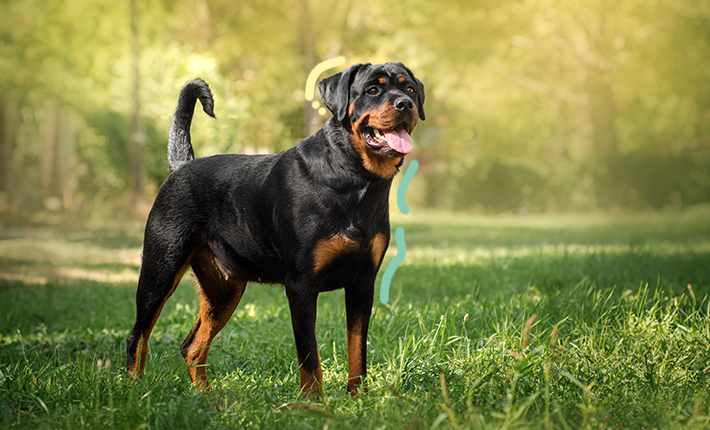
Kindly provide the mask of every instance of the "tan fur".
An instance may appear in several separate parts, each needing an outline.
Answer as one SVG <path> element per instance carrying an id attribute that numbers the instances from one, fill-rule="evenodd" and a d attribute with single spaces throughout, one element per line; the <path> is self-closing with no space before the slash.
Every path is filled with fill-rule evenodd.
<path id="1" fill-rule="evenodd" d="M 386 236 L 382 233 L 378 233 L 372 240 L 370 243 L 371 254 L 374 267 L 378 267 L 381 262 L 384 255 L 384 252 L 387 245 L 387 240 Z"/>
<path id="2" fill-rule="evenodd" d="M 314 271 L 318 273 L 334 260 L 340 256 L 356 250 L 360 245 L 358 242 L 348 238 L 343 235 L 337 235 L 327 239 L 319 241 L 313 251 L 314 267 Z"/>
<path id="3" fill-rule="evenodd" d="M 383 155 L 370 148 L 363 137 L 361 128 L 367 126 L 383 130 L 390 130 L 398 125 L 397 119 L 397 113 L 392 103 L 388 101 L 377 110 L 367 112 L 360 117 L 352 126 L 350 133 L 350 139 L 354 147 L 361 159 L 366 170 L 383 179 L 390 179 L 397 174 L 404 155 L 392 157 Z M 410 125 L 410 130 L 414 129 L 417 123 L 418 113 L 415 105 L 413 109 L 415 118 Z M 350 105 L 348 114 L 352 115 L 354 105 Z"/>

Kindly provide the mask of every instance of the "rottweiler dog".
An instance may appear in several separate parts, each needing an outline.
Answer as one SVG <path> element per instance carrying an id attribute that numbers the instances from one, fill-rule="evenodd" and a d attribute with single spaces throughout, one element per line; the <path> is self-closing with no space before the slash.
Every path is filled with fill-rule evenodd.
<path id="1" fill-rule="evenodd" d="M 214 118 L 212 94 L 206 82 L 198 79 L 188 82 L 180 92 L 169 133 L 168 160 L 171 173 L 160 188 L 147 220 L 136 300 L 137 318 L 127 341 L 127 371 L 139 379 L 144 371 L 148 341 L 161 310 L 189 267 L 194 272 L 200 294 L 199 318 L 180 348 L 194 386 L 199 390 L 207 389 L 206 364 L 212 340 L 227 323 L 241 299 L 248 282 L 284 284 L 288 300 L 300 371 L 300 386 L 305 395 L 322 394 L 322 377 L 315 331 L 318 293 L 343 288 L 345 292 L 349 375 L 346 388 L 354 394 L 366 375 L 367 336 L 373 301 L 375 279 L 390 240 L 388 197 L 392 181 L 413 145 L 410 135 L 419 121 L 426 119 L 423 107 L 425 96 L 422 83 L 400 62 L 377 65 L 357 64 L 318 83 L 323 103 L 333 114 L 319 131 L 282 153 L 266 155 L 221 155 L 195 159 L 189 129 L 197 99 L 206 113 Z"/>

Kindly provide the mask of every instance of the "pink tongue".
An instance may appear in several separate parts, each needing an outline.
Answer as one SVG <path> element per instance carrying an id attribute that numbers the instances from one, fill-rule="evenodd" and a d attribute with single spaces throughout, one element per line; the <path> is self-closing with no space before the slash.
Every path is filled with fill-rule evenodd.
<path id="1" fill-rule="evenodd" d="M 388 146 L 393 149 L 400 153 L 405 154 L 409 153 L 412 149 L 412 141 L 410 136 L 405 130 L 401 128 L 397 131 L 384 132 L 384 137 L 386 138 Z"/>

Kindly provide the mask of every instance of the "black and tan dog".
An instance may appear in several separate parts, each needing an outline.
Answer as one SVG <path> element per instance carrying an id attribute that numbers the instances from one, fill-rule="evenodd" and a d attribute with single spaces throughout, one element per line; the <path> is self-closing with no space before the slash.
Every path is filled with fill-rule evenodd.
<path id="1" fill-rule="evenodd" d="M 373 300 L 375 278 L 390 240 L 388 197 L 391 183 L 412 146 L 410 135 L 419 119 L 424 119 L 424 90 L 420 81 L 400 62 L 379 65 L 359 64 L 319 82 L 322 101 L 333 114 L 321 130 L 290 149 L 275 155 L 223 155 L 194 159 L 189 130 L 197 98 L 206 113 L 213 117 L 213 100 L 208 85 L 200 80 L 189 81 L 181 91 L 169 134 L 168 158 L 171 174 L 159 190 L 146 225 L 141 269 L 137 292 L 137 319 L 127 342 L 127 370 L 137 378 L 143 375 L 149 336 L 162 309 L 189 266 L 196 276 L 201 295 L 199 317 L 181 347 L 194 385 L 200 390 L 208 387 L 206 364 L 211 342 L 228 321 L 243 295 L 247 282 L 284 283 L 290 309 L 300 371 L 300 387 L 307 394 L 320 393 L 322 376 L 315 331 L 317 297 L 320 292 L 345 288 L 349 373 L 347 388 L 354 392 L 366 374 L 366 341 Z"/>

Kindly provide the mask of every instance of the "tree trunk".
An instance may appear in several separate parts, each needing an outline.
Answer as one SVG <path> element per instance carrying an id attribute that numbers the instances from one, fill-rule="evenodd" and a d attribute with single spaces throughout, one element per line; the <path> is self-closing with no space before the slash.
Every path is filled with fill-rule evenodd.
<path id="1" fill-rule="evenodd" d="M 602 72 L 592 67 L 587 68 L 588 76 L 587 82 L 588 84 L 590 114 L 593 128 L 592 135 L 593 143 L 596 154 L 601 155 L 613 155 L 618 153 L 618 149 L 617 134 L 615 125 L 616 115 L 616 109 L 613 91 L 610 83 L 606 82 Z"/>
<path id="2" fill-rule="evenodd" d="M 56 102 L 48 101 L 45 107 L 44 130 L 44 147 L 42 153 L 42 193 L 45 207 L 51 210 L 58 210 L 60 205 L 57 199 L 59 193 L 58 189 L 57 160 L 57 116 L 58 107 Z"/>
<path id="3" fill-rule="evenodd" d="M 44 144 L 42 166 L 42 184 L 44 203 L 46 208 L 54 211 L 62 209 L 71 212 L 74 208 L 74 194 L 77 182 L 75 173 L 76 167 L 75 133 L 71 113 L 68 109 L 60 107 L 56 102 L 48 102 L 45 109 Z"/>
<path id="4" fill-rule="evenodd" d="M 71 111 L 62 107 L 58 112 L 57 144 L 57 172 L 60 179 L 59 186 L 59 196 L 65 211 L 72 211 L 75 209 L 74 204 L 74 194 L 77 185 L 76 170 L 77 159 L 76 158 L 76 148 L 75 129 L 73 124 Z"/>
<path id="5" fill-rule="evenodd" d="M 8 103 L 0 102 L 0 213 L 9 213 L 13 203 L 15 191 L 13 185 L 13 171 L 12 154 L 14 145 L 13 120 L 13 114 L 15 107 Z"/>
<path id="6" fill-rule="evenodd" d="M 132 51 L 132 76 L 133 98 L 133 107 L 131 127 L 131 148 L 130 152 L 131 160 L 131 176 L 130 184 L 135 204 L 135 208 L 137 212 L 141 212 L 144 208 L 144 162 L 143 157 L 145 142 L 145 136 L 141 119 L 140 92 L 140 71 L 139 67 L 140 57 L 140 46 L 138 38 L 139 24 L 139 16 L 137 0 L 130 0 Z"/>
<path id="7" fill-rule="evenodd" d="M 9 134 L 9 126 L 7 120 L 7 106 L 5 102 L 0 102 L 0 193 L 9 192 L 9 179 L 8 174 L 11 165 L 10 160 L 11 160 L 10 156 L 11 152 Z"/>
<path id="8" fill-rule="evenodd" d="M 301 0 L 301 14 L 300 25 L 301 45 L 302 54 L 304 55 L 306 64 L 307 72 L 306 76 L 318 63 L 315 50 L 315 36 L 311 22 L 308 4 L 308 0 Z M 313 108 L 311 101 L 305 100 L 304 105 L 304 114 L 306 125 L 306 137 L 314 134 L 322 124 L 322 119 L 317 110 Z"/>
<path id="9" fill-rule="evenodd" d="M 199 37 L 199 43 L 201 48 L 206 49 L 211 43 L 214 38 L 213 26 L 212 25 L 211 12 L 207 0 L 197 0 L 196 5 L 196 12 L 195 19 L 198 25 Z"/>

